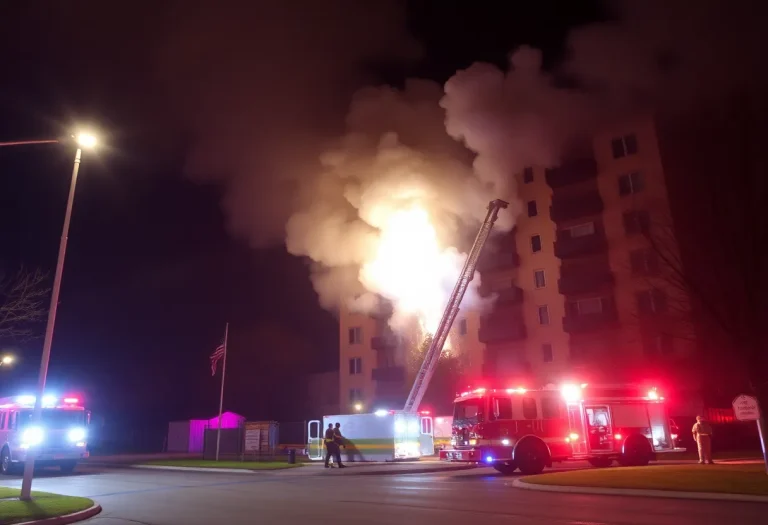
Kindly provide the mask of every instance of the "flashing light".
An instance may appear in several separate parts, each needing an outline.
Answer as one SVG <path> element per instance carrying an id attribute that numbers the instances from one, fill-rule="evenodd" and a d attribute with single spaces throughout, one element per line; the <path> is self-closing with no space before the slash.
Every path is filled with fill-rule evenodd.
<path id="1" fill-rule="evenodd" d="M 419 412 L 423 415 L 430 415 L 431 412 L 427 410 L 426 410 Z"/>
<path id="2" fill-rule="evenodd" d="M 509 439 L 505 439 L 507 438 L 503 439 L 502 440 L 502 445 L 507 446 L 511 443 L 510 442 Z"/>
<path id="3" fill-rule="evenodd" d="M 77 442 L 76 445 L 78 447 L 85 447 L 86 445 L 86 443 L 84 442 Z"/>
<path id="4" fill-rule="evenodd" d="M 383 409 L 379 409 L 374 412 L 374 414 L 378 417 L 384 417 L 389 413 L 387 410 Z"/>
<path id="5" fill-rule="evenodd" d="M 678 434 L 671 434 L 671 436 L 673 440 L 677 440 L 678 436 Z"/>
<path id="6" fill-rule="evenodd" d="M 69 441 L 74 442 L 83 442 L 86 436 L 86 430 L 82 428 L 74 428 L 69 431 L 68 436 Z"/>
<path id="7" fill-rule="evenodd" d="M 566 384 L 561 387 L 561 392 L 562 396 L 567 403 L 572 404 L 576 403 L 582 400 L 582 386 L 573 384 Z"/>
<path id="8" fill-rule="evenodd" d="M 648 392 L 647 397 L 650 400 L 657 400 L 660 398 L 659 397 L 658 393 L 655 388 Z"/>
<path id="9" fill-rule="evenodd" d="M 620 433 L 616 433 L 615 435 L 614 433 L 614 439 L 618 441 L 622 439 L 622 435 Z"/>
<path id="10" fill-rule="evenodd" d="M 510 388 L 505 391 L 509 394 L 515 393 L 520 394 L 525 394 L 528 390 L 522 387 L 517 387 L 519 388 Z"/>
<path id="11" fill-rule="evenodd" d="M 44 433 L 42 428 L 34 426 L 35 427 L 30 427 L 25 430 L 22 435 L 22 448 L 28 448 L 39 444 L 43 442 L 44 438 Z"/>
<path id="12" fill-rule="evenodd" d="M 486 463 L 492 463 L 493 461 L 493 457 L 489 455 L 488 457 L 487 455 L 485 459 Z"/>
<path id="13" fill-rule="evenodd" d="M 469 441 L 469 445 L 473 445 L 472 446 L 477 444 L 477 440 L 475 439 L 470 439 Z"/>
<path id="14" fill-rule="evenodd" d="M 353 408 L 354 408 L 355 411 L 360 412 L 363 410 L 363 405 L 360 403 L 356 403 Z"/>
<path id="15" fill-rule="evenodd" d="M 43 395 L 42 403 L 43 407 L 51 407 L 55 406 L 57 402 L 57 398 L 55 396 L 49 395 L 45 395 L 44 397 Z"/>
<path id="16" fill-rule="evenodd" d="M 439 417 L 435 419 L 436 423 L 440 424 L 444 423 L 444 418 L 440 417 Z"/>
<path id="17" fill-rule="evenodd" d="M 19 404 L 26 405 L 34 405 L 35 401 L 36 401 L 36 397 L 31 395 L 21 395 L 16 398 L 16 400 Z"/>
<path id="18" fill-rule="evenodd" d="M 79 399 L 74 397 L 66 397 L 68 398 L 64 398 L 63 401 L 66 404 L 77 404 L 79 401 Z"/>
<path id="19" fill-rule="evenodd" d="M 571 432 L 568 437 L 571 439 L 569 440 L 575 440 L 579 439 L 579 434 L 574 432 Z"/>
<path id="20" fill-rule="evenodd" d="M 478 388 L 473 391 L 473 393 L 479 394 L 483 394 L 486 392 L 486 388 Z"/>

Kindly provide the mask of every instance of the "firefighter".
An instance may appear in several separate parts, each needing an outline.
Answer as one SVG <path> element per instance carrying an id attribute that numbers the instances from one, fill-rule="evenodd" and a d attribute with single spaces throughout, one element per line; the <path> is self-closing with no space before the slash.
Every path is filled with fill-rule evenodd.
<path id="1" fill-rule="evenodd" d="M 713 431 L 711 425 L 700 416 L 696 416 L 696 422 L 692 429 L 693 438 L 697 442 L 699 458 L 699 464 L 705 464 L 703 463 L 713 464 L 711 449 L 711 438 Z"/>
<path id="2" fill-rule="evenodd" d="M 335 447 L 335 459 L 339 466 L 339 468 L 345 468 L 345 465 L 342 464 L 340 450 L 342 446 L 346 447 L 344 444 L 344 438 L 340 430 L 340 423 L 336 422 L 334 432 L 333 434 Z"/>
<path id="3" fill-rule="evenodd" d="M 330 468 L 331 466 L 329 463 L 332 455 L 339 457 L 338 445 L 336 444 L 333 424 L 329 423 L 328 427 L 324 435 L 324 442 L 326 449 L 325 464 L 325 468 Z"/>

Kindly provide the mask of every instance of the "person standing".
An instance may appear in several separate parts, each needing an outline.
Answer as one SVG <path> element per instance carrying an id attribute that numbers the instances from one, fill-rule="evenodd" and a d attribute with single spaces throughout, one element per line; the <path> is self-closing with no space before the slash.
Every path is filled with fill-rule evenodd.
<path id="1" fill-rule="evenodd" d="M 344 444 L 344 438 L 340 430 L 340 423 L 337 422 L 335 426 L 334 433 L 335 455 L 336 461 L 341 469 L 346 467 L 342 464 L 340 450 L 342 446 L 346 447 Z"/>
<path id="2" fill-rule="evenodd" d="M 330 468 L 331 466 L 329 463 L 332 455 L 338 458 L 340 454 L 338 445 L 336 444 L 334 427 L 332 423 L 329 423 L 328 427 L 325 432 L 324 437 L 324 443 L 326 448 L 325 463 L 325 468 Z"/>
<path id="3" fill-rule="evenodd" d="M 697 444 L 699 457 L 699 464 L 713 464 L 711 449 L 711 437 L 713 433 L 711 425 L 701 416 L 696 416 L 696 422 L 692 429 L 693 437 Z"/>

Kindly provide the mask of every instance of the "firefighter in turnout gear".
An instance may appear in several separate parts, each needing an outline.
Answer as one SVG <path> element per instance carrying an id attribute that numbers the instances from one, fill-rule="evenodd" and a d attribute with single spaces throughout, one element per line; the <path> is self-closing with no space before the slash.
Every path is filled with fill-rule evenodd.
<path id="1" fill-rule="evenodd" d="M 692 431 L 693 437 L 697 444 L 700 464 L 708 463 L 709 464 L 713 464 L 711 449 L 711 438 L 713 431 L 711 425 L 700 416 L 695 417 L 697 421 L 693 426 Z"/>
<path id="2" fill-rule="evenodd" d="M 346 447 L 344 444 L 344 439 L 341 433 L 340 428 L 341 424 L 337 422 L 334 430 L 333 435 L 335 447 L 335 460 L 338 464 L 340 468 L 345 468 L 345 465 L 342 464 L 340 451 L 342 446 Z M 329 426 L 330 429 L 330 423 Z"/>
<path id="3" fill-rule="evenodd" d="M 338 450 L 338 445 L 336 445 L 334 428 L 332 423 L 329 423 L 328 427 L 325 432 L 324 437 L 324 443 L 326 448 L 325 463 L 325 468 L 331 468 L 329 463 L 332 455 L 338 457 L 340 454 Z"/>

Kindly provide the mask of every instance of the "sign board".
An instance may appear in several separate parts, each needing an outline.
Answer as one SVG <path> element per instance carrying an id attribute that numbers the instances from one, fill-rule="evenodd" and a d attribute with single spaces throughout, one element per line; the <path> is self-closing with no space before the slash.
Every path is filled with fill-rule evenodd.
<path id="1" fill-rule="evenodd" d="M 244 446 L 245 452 L 259 452 L 261 447 L 261 429 L 258 428 L 254 429 L 250 429 L 246 428 L 245 435 L 245 441 Z"/>
<path id="2" fill-rule="evenodd" d="M 752 396 L 740 395 L 733 400 L 732 405 L 736 419 L 740 421 L 754 421 L 758 420 L 760 415 L 756 398 Z"/>

